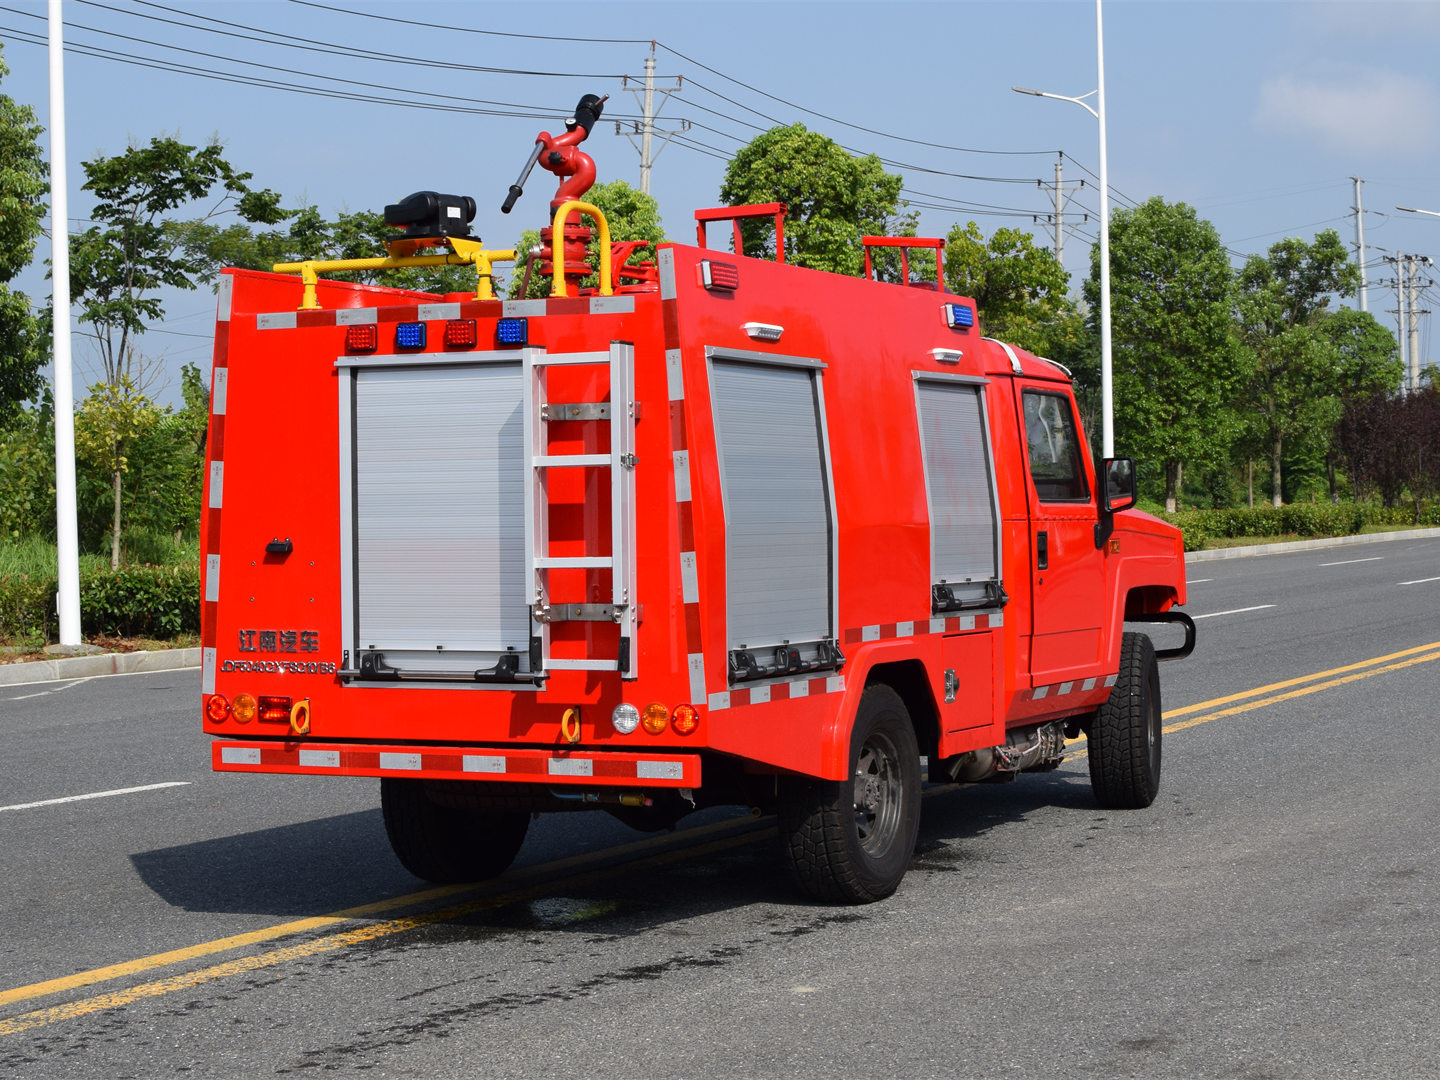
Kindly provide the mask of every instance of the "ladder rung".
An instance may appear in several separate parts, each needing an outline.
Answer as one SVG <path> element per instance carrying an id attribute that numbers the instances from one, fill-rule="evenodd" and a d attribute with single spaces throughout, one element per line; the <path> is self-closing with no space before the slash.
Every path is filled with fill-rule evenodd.
<path id="1" fill-rule="evenodd" d="M 566 467 L 610 467 L 613 459 L 607 454 L 574 454 L 572 455 L 551 455 L 537 456 L 532 459 L 532 465 L 537 468 Z"/>
<path id="2" fill-rule="evenodd" d="M 561 557 L 537 556 L 534 561 L 535 567 L 544 569 L 549 568 L 565 569 L 570 568 L 613 568 L 613 561 L 612 557 Z"/>

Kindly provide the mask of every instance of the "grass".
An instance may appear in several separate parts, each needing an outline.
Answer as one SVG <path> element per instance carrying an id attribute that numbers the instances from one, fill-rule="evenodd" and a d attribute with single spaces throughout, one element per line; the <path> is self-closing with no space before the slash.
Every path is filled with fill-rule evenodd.
<path id="1" fill-rule="evenodd" d="M 177 542 L 173 538 L 151 534 L 132 534 L 127 536 L 122 549 L 122 564 L 130 565 L 180 566 L 196 564 L 199 560 L 199 538 L 183 538 Z M 58 557 L 56 545 L 48 540 L 32 537 L 17 541 L 0 541 L 0 575 L 11 574 L 45 575 L 57 573 Z M 80 569 L 85 570 L 109 567 L 111 556 L 107 553 L 81 553 L 79 557 Z"/>

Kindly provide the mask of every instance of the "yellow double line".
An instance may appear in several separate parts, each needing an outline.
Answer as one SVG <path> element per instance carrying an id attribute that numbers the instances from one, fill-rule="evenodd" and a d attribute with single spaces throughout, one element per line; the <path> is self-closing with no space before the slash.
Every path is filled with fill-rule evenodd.
<path id="1" fill-rule="evenodd" d="M 1162 728 L 1166 734 L 1215 720 L 1342 686 L 1374 676 L 1400 670 L 1440 658 L 1440 642 L 1435 642 L 1336 668 L 1299 677 L 1163 713 L 1165 720 L 1187 717 Z"/>
<path id="2" fill-rule="evenodd" d="M 506 892 L 489 893 L 427 912 L 391 918 L 115 991 L 0 1020 L 0 1037 L 291 961 L 550 894 L 557 879 L 564 878 L 567 887 L 590 885 L 615 874 L 694 858 L 750 843 L 774 829 L 756 827 L 754 822 L 729 820 L 686 831 L 675 837 L 642 840 L 605 852 L 605 867 L 595 868 L 595 855 L 573 856 L 511 875 Z M 472 884 L 429 889 L 325 915 L 300 920 L 0 992 L 0 1007 L 88 986 L 208 956 L 478 891 Z M 1165 712 L 1165 734 L 1440 659 L 1440 641 Z M 1083 738 L 1071 750 L 1084 753 Z M 693 840 L 714 837 L 695 847 Z"/>
<path id="3" fill-rule="evenodd" d="M 1377 675 L 1395 671 L 1440 658 L 1440 641 L 1336 668 L 1271 684 L 1231 695 L 1164 712 L 1162 719 L 1177 721 L 1163 725 L 1162 731 L 1167 734 L 1341 686 Z M 1085 757 L 1087 738 L 1082 735 L 1066 742 L 1066 761 L 1074 761 Z"/>

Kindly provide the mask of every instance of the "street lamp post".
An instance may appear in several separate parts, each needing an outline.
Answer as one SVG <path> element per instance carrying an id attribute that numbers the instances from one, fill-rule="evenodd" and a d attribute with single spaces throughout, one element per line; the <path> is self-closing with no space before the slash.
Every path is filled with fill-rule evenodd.
<path id="1" fill-rule="evenodd" d="M 1102 0 L 1096 0 L 1097 56 L 1098 85 L 1096 90 L 1074 97 L 1015 86 L 1013 90 L 1018 93 L 1073 102 L 1092 114 L 1098 121 L 1099 148 L 1100 228 L 1100 264 L 1102 361 L 1101 369 L 1102 455 L 1107 458 L 1114 456 L 1112 364 L 1111 301 L 1109 247 L 1109 204 L 1102 11 Z M 1097 100 L 1093 108 L 1085 99 L 1092 97 Z"/>

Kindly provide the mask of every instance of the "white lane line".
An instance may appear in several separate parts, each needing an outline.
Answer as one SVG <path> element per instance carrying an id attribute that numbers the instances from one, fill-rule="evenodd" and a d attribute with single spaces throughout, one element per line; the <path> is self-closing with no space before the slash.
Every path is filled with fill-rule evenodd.
<path id="1" fill-rule="evenodd" d="M 1267 609 L 1277 606 L 1273 604 L 1266 604 L 1205 614 L 1193 615 L 1192 619 L 1201 619 L 1248 612 Z"/>
<path id="2" fill-rule="evenodd" d="M 1404 581 L 1397 584 L 1404 586 L 1440 581 L 1440 577 L 1430 577 L 1432 578 L 1419 579 L 1408 581 Z"/>
<path id="3" fill-rule="evenodd" d="M 1372 557 L 1317 564 L 1322 567 L 1327 567 L 1340 566 L 1375 561 L 1383 561 L 1384 557 L 1379 556 Z"/>
<path id="4" fill-rule="evenodd" d="M 1207 583 L 1212 581 L 1215 579 L 1187 579 L 1187 584 L 1192 584 Z"/>
<path id="5" fill-rule="evenodd" d="M 21 810 L 66 803 L 148 791 L 179 786 L 189 786 L 192 782 L 163 782 L 149 785 L 79 795 L 6 806 L 0 806 L 0 811 Z"/>

